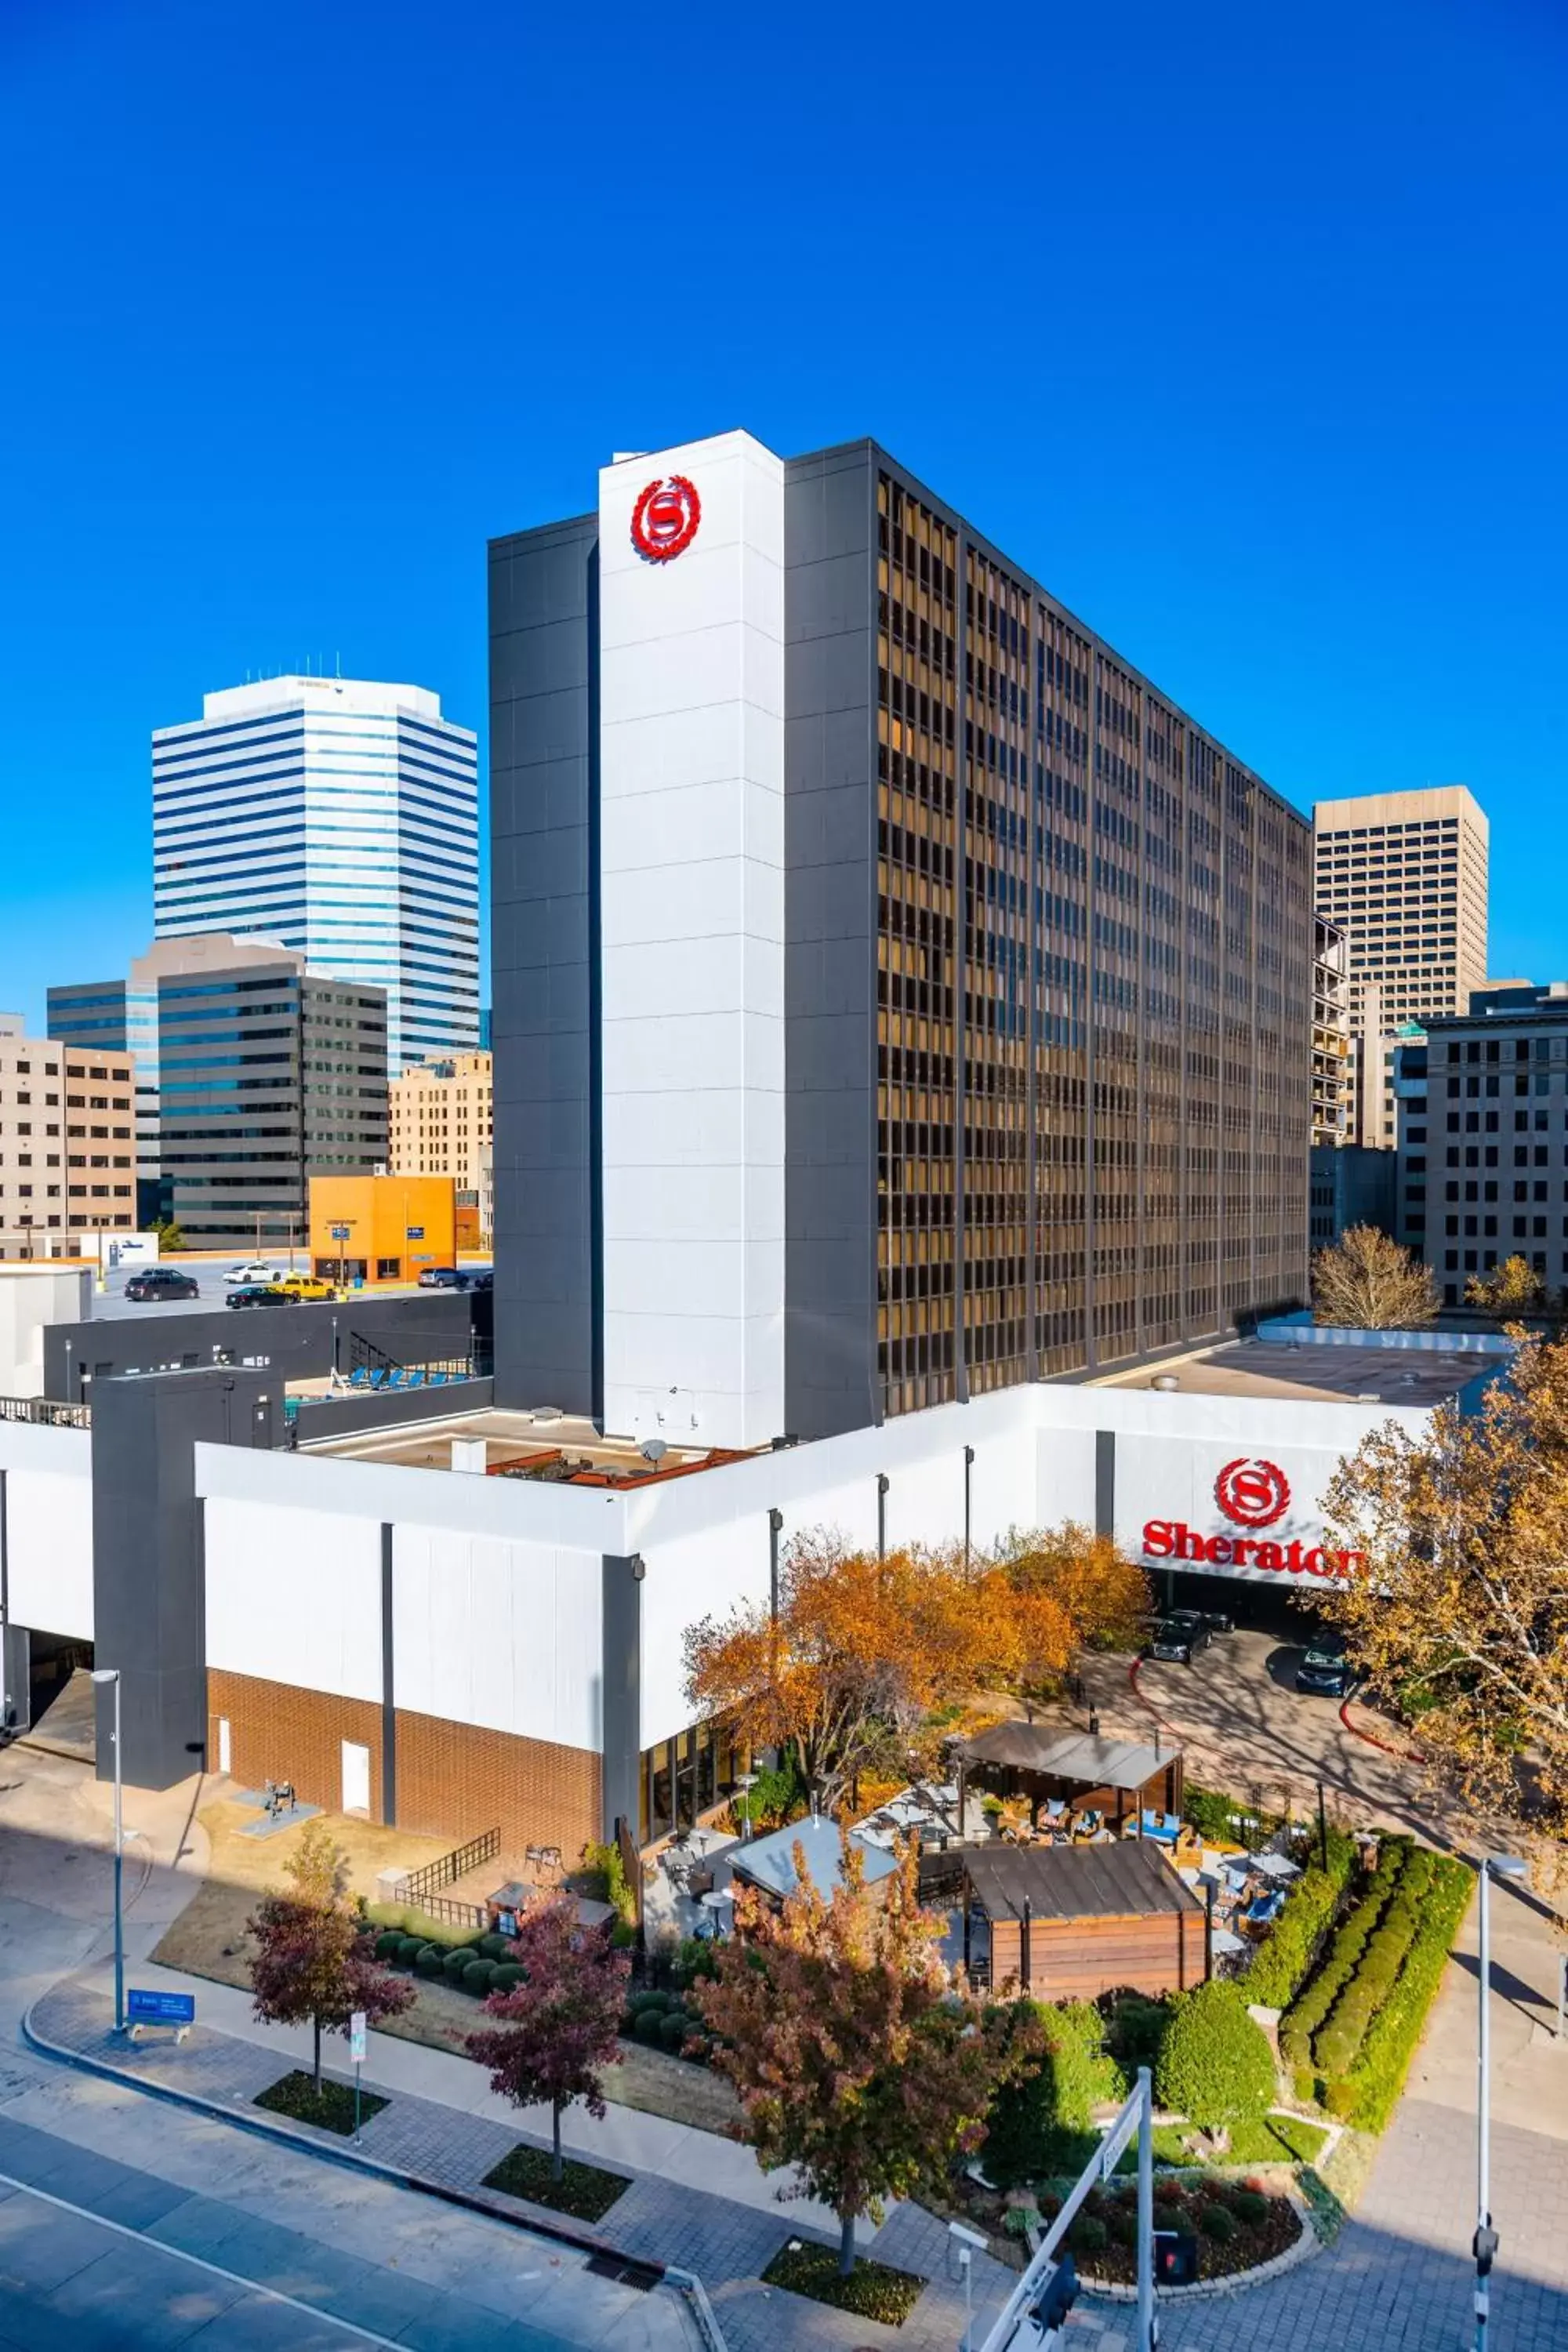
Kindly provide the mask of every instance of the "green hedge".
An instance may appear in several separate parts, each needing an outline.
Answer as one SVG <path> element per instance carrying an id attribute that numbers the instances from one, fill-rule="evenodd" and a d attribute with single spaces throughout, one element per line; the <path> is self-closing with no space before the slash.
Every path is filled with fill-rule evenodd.
<path id="1" fill-rule="evenodd" d="M 1338 1928 L 1321 1968 L 1281 2020 L 1279 2041 L 1282 2057 L 1293 2069 L 1305 2065 L 1311 2057 L 1313 2039 L 1352 1978 L 1411 1857 L 1411 1841 L 1388 1839 L 1382 1845 L 1377 1866 L 1362 1895 Z"/>
<path id="2" fill-rule="evenodd" d="M 1240 1979 L 1249 2003 L 1273 2008 L 1285 2009 L 1305 1981 L 1318 1949 L 1354 1871 L 1357 1853 L 1353 1840 L 1340 1831 L 1330 1830 L 1327 1842 L 1328 1867 L 1315 1862 L 1293 1882 L 1286 1901 L 1267 1938 Z"/>
<path id="3" fill-rule="evenodd" d="M 1373 2015 L 1391 1993 L 1419 1929 L 1421 1906 L 1431 1887 L 1435 1857 L 1419 1852 L 1409 1858 L 1396 1891 L 1384 1916 L 1369 1938 L 1357 1966 L 1313 2042 L 1313 2057 L 1320 2073 L 1327 2081 L 1347 2074 L 1358 2056 Z"/>
<path id="4" fill-rule="evenodd" d="M 1473 1874 L 1462 1864 L 1449 1857 L 1430 1856 L 1431 1873 L 1420 1907 L 1417 1927 L 1394 1985 L 1368 2026 L 1357 2061 L 1347 2076 L 1328 2085 L 1332 2108 L 1366 2131 L 1383 2131 L 1394 2111 L 1474 1885 Z"/>
<path id="5" fill-rule="evenodd" d="M 1155 2077 L 1155 2092 L 1161 2105 L 1205 2128 L 1258 2120 L 1264 2116 L 1275 2095 L 1276 2082 L 1272 2053 L 1262 2030 L 1247 2014 L 1242 1999 L 1231 1984 L 1215 1979 L 1174 1999 L 1171 2022 L 1163 2041 Z"/>

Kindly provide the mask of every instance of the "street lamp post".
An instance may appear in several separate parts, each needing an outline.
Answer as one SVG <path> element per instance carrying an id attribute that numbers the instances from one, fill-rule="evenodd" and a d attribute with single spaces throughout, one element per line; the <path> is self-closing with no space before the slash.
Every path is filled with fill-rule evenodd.
<path id="1" fill-rule="evenodd" d="M 123 1855 L 121 1675 L 119 1669 L 93 1670 L 91 1679 L 96 1685 L 113 1685 L 113 1790 L 114 1847 L 113 1883 L 115 2010 L 115 2030 L 118 2034 L 124 2029 L 124 1958 L 122 1895 Z"/>
<path id="2" fill-rule="evenodd" d="M 1478 2169 L 1477 2224 L 1472 2249 L 1476 2263 L 1474 2352 L 1487 2352 L 1489 2315 L 1489 2278 L 1500 2241 L 1489 2210 L 1489 1990 L 1490 1987 L 1489 1889 L 1492 1876 L 1518 1880 L 1527 1875 L 1527 1864 L 1513 1855 L 1484 1855 L 1480 1865 L 1479 1933 Z"/>

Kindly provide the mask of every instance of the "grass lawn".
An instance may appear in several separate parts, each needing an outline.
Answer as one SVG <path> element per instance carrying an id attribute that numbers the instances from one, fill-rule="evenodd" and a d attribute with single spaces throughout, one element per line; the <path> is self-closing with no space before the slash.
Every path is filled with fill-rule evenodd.
<path id="1" fill-rule="evenodd" d="M 862 2317 L 900 2326 L 915 2306 L 927 2284 L 923 2278 L 859 2256 L 848 2278 L 840 2275 L 837 2250 L 807 2242 L 791 2242 L 775 2256 L 762 2274 L 763 2284 L 780 2287 Z"/>
<path id="2" fill-rule="evenodd" d="M 355 2099 L 353 2085 L 324 2075 L 319 2098 L 310 2071 L 293 2070 L 258 2095 L 252 2103 L 257 2106 L 346 2137 L 352 2136 L 355 2126 Z M 389 2103 L 384 2097 L 363 2091 L 358 2102 L 362 2125 Z"/>
<path id="3" fill-rule="evenodd" d="M 247 1990 L 249 1985 L 246 1926 L 260 1894 L 284 1885 L 283 1866 L 298 1844 L 302 1824 L 263 1840 L 239 1834 L 258 1818 L 255 1811 L 221 1798 L 202 1809 L 196 1818 L 211 1846 L 207 1873 L 188 1906 L 165 1930 L 152 1957 L 162 1965 Z M 327 1816 L 327 1827 L 348 1855 L 352 1887 L 368 1898 L 374 1895 L 378 1873 L 391 1866 L 417 1866 L 447 1850 L 441 1840 L 414 1836 L 356 1818 Z"/>
<path id="4" fill-rule="evenodd" d="M 1155 2161 L 1175 2166 L 1313 2162 L 1330 2137 L 1324 2128 L 1300 2117 L 1270 2115 L 1256 2122 L 1233 2126 L 1229 2152 L 1223 2156 L 1194 2155 L 1183 2147 L 1187 2128 L 1178 2126 L 1155 2126 L 1152 2136 Z"/>
<path id="5" fill-rule="evenodd" d="M 630 2185 L 629 2179 L 568 2158 L 563 2160 L 563 2178 L 559 2183 L 552 2179 L 552 2157 L 548 2150 L 520 2145 L 486 2176 L 482 2185 L 587 2222 L 595 2222 L 614 2205 Z"/>

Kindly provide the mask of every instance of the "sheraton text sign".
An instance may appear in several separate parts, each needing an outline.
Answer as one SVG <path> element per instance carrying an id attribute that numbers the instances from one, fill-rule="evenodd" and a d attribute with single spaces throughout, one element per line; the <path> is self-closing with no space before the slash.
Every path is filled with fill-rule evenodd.
<path id="1" fill-rule="evenodd" d="M 1293 1538 L 1289 1542 L 1220 1533 L 1209 1536 L 1182 1521 L 1153 1519 L 1144 1523 L 1142 1548 L 1146 1558 L 1200 1566 L 1251 1568 L 1263 1572 L 1345 1578 L 1365 1564 L 1365 1555 L 1355 1551 L 1339 1552 Z"/>

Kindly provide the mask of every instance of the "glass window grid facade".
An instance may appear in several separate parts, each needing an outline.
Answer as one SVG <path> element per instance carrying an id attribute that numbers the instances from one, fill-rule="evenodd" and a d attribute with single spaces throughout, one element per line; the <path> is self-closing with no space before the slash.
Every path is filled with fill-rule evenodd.
<path id="1" fill-rule="evenodd" d="M 1109 1364 L 1214 1332 L 1239 1315 L 1305 1295 L 1312 1001 L 1311 859 L 1309 827 L 1043 594 L 886 470 L 878 477 L 878 1346 L 883 1410 L 900 1412 L 1032 1378 Z"/>

